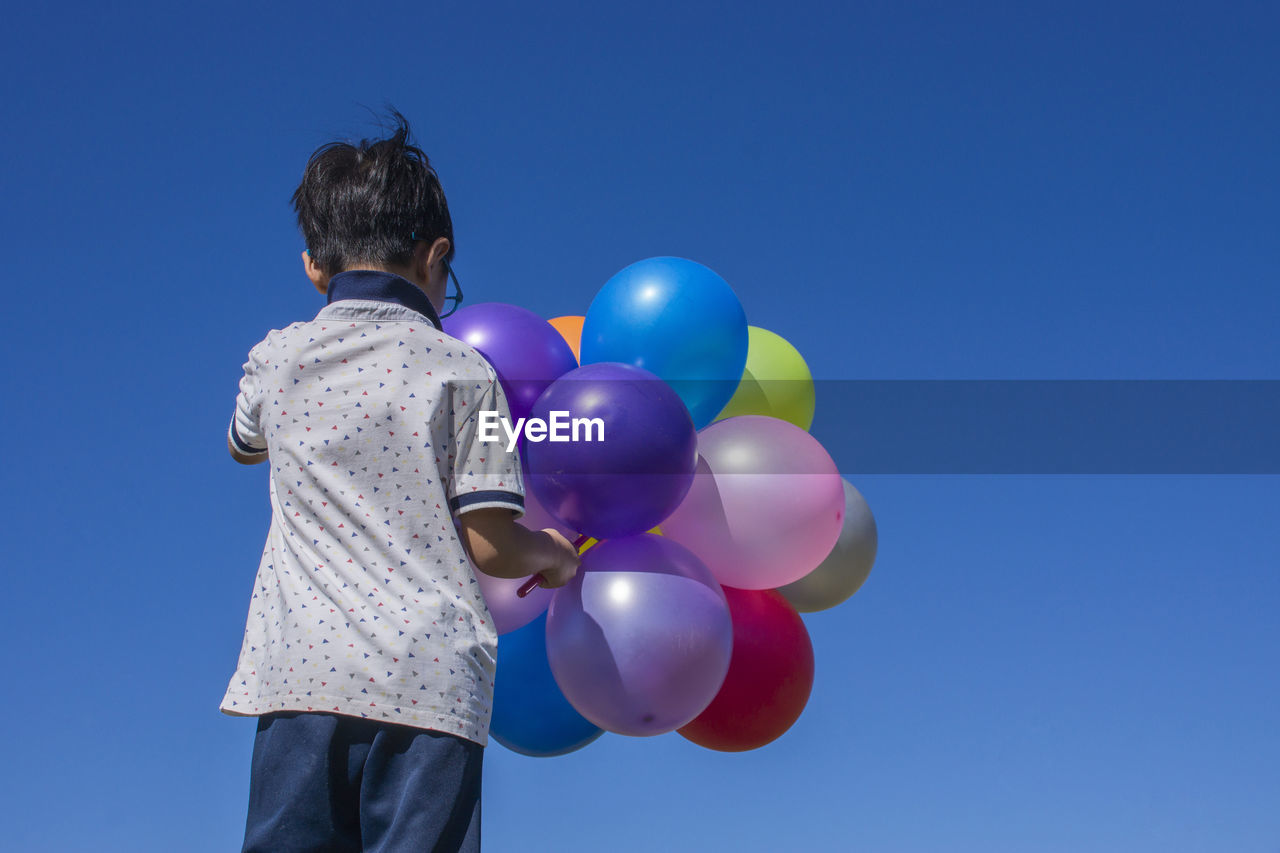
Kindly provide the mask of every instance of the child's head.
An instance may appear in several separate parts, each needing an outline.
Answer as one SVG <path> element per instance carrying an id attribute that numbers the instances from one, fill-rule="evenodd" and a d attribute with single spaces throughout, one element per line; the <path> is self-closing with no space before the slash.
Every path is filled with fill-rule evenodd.
<path id="1" fill-rule="evenodd" d="M 385 269 L 410 268 L 417 253 L 435 248 L 433 255 L 451 261 L 455 253 L 452 224 L 444 192 L 425 152 L 409 142 L 409 125 L 401 113 L 391 110 L 396 129 L 387 139 L 363 140 L 357 145 L 337 141 L 320 147 L 310 156 L 301 182 L 292 198 L 311 264 L 327 278 L 345 270 L 363 267 Z"/>

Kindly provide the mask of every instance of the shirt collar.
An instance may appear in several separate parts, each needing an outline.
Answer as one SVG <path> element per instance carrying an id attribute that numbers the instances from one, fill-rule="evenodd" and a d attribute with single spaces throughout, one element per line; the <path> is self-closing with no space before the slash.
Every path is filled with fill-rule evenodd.
<path id="1" fill-rule="evenodd" d="M 332 276 L 327 289 L 328 304 L 342 300 L 355 299 L 380 301 L 401 305 L 427 317 L 436 328 L 442 330 L 442 324 L 433 306 L 423 291 L 407 279 L 394 273 L 375 270 L 348 270 Z"/>

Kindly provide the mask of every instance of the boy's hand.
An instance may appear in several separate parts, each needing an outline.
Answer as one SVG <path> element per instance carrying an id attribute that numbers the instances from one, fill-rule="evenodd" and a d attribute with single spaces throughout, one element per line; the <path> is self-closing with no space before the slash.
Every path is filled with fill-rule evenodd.
<path id="1" fill-rule="evenodd" d="M 550 588 L 566 585 L 576 574 L 580 561 L 575 548 L 564 536 L 552 529 L 537 531 L 528 529 L 518 524 L 510 510 L 502 508 L 481 508 L 464 513 L 459 521 L 463 541 L 477 569 L 494 577 L 513 579 L 542 575 L 541 585 Z"/>
<path id="2" fill-rule="evenodd" d="M 545 588 L 558 588 L 570 582 L 576 574 L 580 564 L 580 556 L 572 543 L 556 530 L 549 528 L 540 531 L 550 537 L 551 544 L 546 557 L 546 565 L 537 572 L 543 577 L 539 585 Z"/>
<path id="3" fill-rule="evenodd" d="M 227 444 L 230 454 L 237 462 L 247 465 L 252 465 L 267 461 L 269 455 L 264 452 L 259 454 L 249 455 L 242 452 L 236 447 L 229 434 L 227 440 Z"/>

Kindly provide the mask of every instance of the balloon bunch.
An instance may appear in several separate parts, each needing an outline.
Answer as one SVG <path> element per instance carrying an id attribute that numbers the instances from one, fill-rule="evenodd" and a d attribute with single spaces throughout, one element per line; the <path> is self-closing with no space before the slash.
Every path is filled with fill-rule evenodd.
<path id="1" fill-rule="evenodd" d="M 773 332 L 747 324 L 743 307 L 728 284 L 711 269 L 690 260 L 659 256 L 627 266 L 603 285 L 584 317 L 543 318 L 515 306 L 493 303 L 464 308 L 446 321 L 445 331 L 476 346 L 494 366 L 508 396 L 513 419 L 565 426 L 520 433 L 526 490 L 525 526 L 554 529 L 585 544 L 580 571 L 571 583 L 555 591 L 537 587 L 535 581 L 477 577 L 501 638 L 491 734 L 501 744 L 526 755 L 561 755 L 584 747 L 607 731 L 641 737 L 675 731 L 693 742 L 718 751 L 743 751 L 768 744 L 792 726 L 807 702 L 815 674 L 812 644 L 799 613 L 829 609 L 854 595 L 872 569 L 877 543 L 876 524 L 864 501 L 809 430 L 816 398 L 809 368 L 794 347 Z"/>

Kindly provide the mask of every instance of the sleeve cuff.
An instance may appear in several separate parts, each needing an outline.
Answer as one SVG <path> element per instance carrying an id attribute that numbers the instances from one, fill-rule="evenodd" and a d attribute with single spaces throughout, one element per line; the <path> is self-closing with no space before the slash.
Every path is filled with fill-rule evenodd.
<path id="1" fill-rule="evenodd" d="M 449 508 L 455 515 L 478 509 L 499 507 L 511 509 L 519 519 L 524 513 L 524 496 L 518 493 L 501 490 L 480 490 L 452 497 L 449 501 Z"/>
<path id="2" fill-rule="evenodd" d="M 232 443 L 239 452 L 245 455 L 259 455 L 266 454 L 269 449 L 265 447 L 259 448 L 253 446 L 244 440 L 239 434 L 234 420 L 230 423 L 228 435 Z"/>

